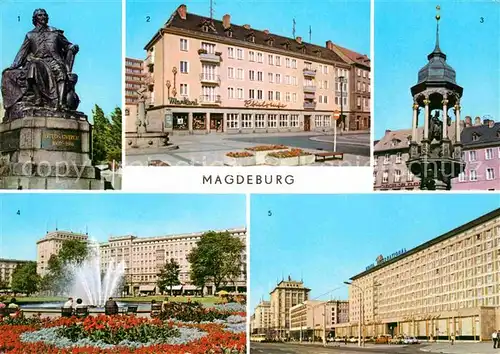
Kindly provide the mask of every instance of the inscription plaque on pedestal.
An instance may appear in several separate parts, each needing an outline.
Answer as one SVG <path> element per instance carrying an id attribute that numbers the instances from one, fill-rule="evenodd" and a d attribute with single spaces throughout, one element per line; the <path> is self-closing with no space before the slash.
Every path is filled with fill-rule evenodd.
<path id="1" fill-rule="evenodd" d="M 81 132 L 74 130 L 42 129 L 41 144 L 41 148 L 46 150 L 65 151 L 77 152 L 81 152 L 82 148 L 81 149 L 82 143 Z"/>

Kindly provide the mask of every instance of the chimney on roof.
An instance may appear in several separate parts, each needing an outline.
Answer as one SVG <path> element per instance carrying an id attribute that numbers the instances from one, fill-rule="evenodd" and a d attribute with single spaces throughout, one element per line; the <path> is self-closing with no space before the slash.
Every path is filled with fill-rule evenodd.
<path id="1" fill-rule="evenodd" d="M 470 116 L 466 116 L 465 119 L 465 127 L 469 127 L 472 126 L 472 118 Z"/>
<path id="2" fill-rule="evenodd" d="M 330 50 L 333 50 L 333 42 L 331 40 L 327 40 L 329 41 L 326 41 L 326 48 Z"/>
<path id="3" fill-rule="evenodd" d="M 267 35 L 269 34 L 269 30 L 265 29 L 263 32 Z"/>
<path id="4" fill-rule="evenodd" d="M 493 119 L 489 119 L 488 122 L 488 126 L 489 128 L 493 128 L 495 124 L 495 121 Z"/>
<path id="5" fill-rule="evenodd" d="M 183 4 L 178 7 L 177 11 L 179 15 L 179 16 L 182 20 L 186 20 L 187 14 L 187 6 L 184 4 Z"/>
<path id="6" fill-rule="evenodd" d="M 385 132 L 385 134 L 387 134 L 391 133 L 391 130 L 387 129 Z"/>
<path id="7" fill-rule="evenodd" d="M 297 37 L 296 38 L 297 43 L 302 44 L 302 37 L 299 36 Z"/>
<path id="8" fill-rule="evenodd" d="M 475 116 L 474 126 L 478 126 L 481 125 L 481 119 L 478 115 L 476 118 Z"/>
<path id="9" fill-rule="evenodd" d="M 243 25 L 244 28 L 248 30 L 251 28 L 249 24 L 247 24 Z"/>
<path id="10" fill-rule="evenodd" d="M 225 14 L 223 17 L 223 28 L 226 29 L 230 28 L 231 27 L 230 20 L 230 16 L 229 14 Z"/>

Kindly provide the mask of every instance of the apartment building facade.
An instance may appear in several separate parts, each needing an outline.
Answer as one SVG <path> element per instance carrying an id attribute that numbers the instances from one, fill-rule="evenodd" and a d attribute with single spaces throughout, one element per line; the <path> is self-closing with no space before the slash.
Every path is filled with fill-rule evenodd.
<path id="1" fill-rule="evenodd" d="M 361 319 L 364 326 L 364 336 L 374 336 L 382 334 L 402 334 L 424 339 L 433 339 L 449 340 L 453 334 L 457 340 L 490 340 L 492 331 L 500 327 L 500 208 L 493 211 L 454 229 L 408 251 L 404 250 L 387 257 L 380 256 L 364 271 L 351 278 L 352 284 L 349 288 L 349 324 L 336 326 L 336 333 L 341 336 L 348 335 L 357 336 L 358 325 Z"/>
<path id="2" fill-rule="evenodd" d="M 77 233 L 65 231 L 56 230 L 56 231 L 49 232 L 41 239 L 37 241 L 37 273 L 42 276 L 46 275 L 48 271 L 48 262 L 50 258 L 53 254 L 57 255 L 61 248 L 64 241 L 69 240 L 77 240 L 85 242 L 89 241 L 88 240 L 88 235 L 86 234 Z"/>
<path id="3" fill-rule="evenodd" d="M 327 41 L 326 45 L 328 49 L 335 51 L 342 59 L 350 65 L 350 79 L 348 77 L 350 97 L 350 107 L 342 107 L 342 111 L 348 111 L 350 116 L 348 130 L 370 130 L 371 122 L 371 62 L 366 54 L 361 54 L 340 46 L 329 41 Z M 342 121 L 342 125 L 348 122 Z"/>
<path id="4" fill-rule="evenodd" d="M 305 341 L 313 338 L 321 338 L 330 336 L 334 336 L 334 325 L 349 322 L 349 305 L 348 301 L 330 300 L 331 301 L 313 300 L 307 300 L 290 308 L 290 337 L 300 341 Z"/>
<path id="5" fill-rule="evenodd" d="M 233 133 L 307 131 L 330 131 L 340 114 L 340 101 L 343 100 L 346 130 L 351 126 L 349 122 L 351 67 L 334 50 L 304 42 L 301 37 L 289 38 L 254 29 L 249 25 L 240 26 L 231 23 L 231 15 L 225 15 L 221 21 L 188 13 L 186 5 L 180 5 L 167 22 L 146 45 L 147 57 L 145 64 L 148 68 L 146 80 L 149 89 L 147 102 L 149 122 L 153 129 L 171 128 L 174 134 L 203 134 L 218 132 Z M 346 77 L 342 89 L 337 79 L 341 76 Z M 343 90 L 345 97 L 340 97 Z"/>
<path id="6" fill-rule="evenodd" d="M 253 314 L 251 324 L 251 334 L 267 334 L 270 328 L 271 320 L 271 305 L 270 301 L 266 301 L 262 300 L 256 307 Z"/>
<path id="7" fill-rule="evenodd" d="M 29 261 L 24 260 L 6 259 L 0 258 L 0 283 L 5 283 L 3 284 L 7 285 L 9 289 L 12 283 L 12 276 L 15 269 L 18 265 L 23 265 L 29 262 Z M 0 290 L 4 290 L 4 288 L 0 287 Z"/>
<path id="8" fill-rule="evenodd" d="M 310 289 L 305 287 L 303 281 L 295 281 L 288 277 L 288 280 L 281 280 L 270 293 L 270 312 L 271 318 L 270 329 L 274 338 L 287 338 L 290 334 L 290 309 L 295 306 L 309 299 Z"/>
<path id="9" fill-rule="evenodd" d="M 465 123 L 466 127 L 461 134 L 463 145 L 462 159 L 467 163 L 464 172 L 452 182 L 453 189 L 460 190 L 500 190 L 500 122 L 495 122 L 492 120 L 484 120 L 481 124 L 481 119 L 476 117 L 473 125 L 469 116 Z"/>
<path id="10" fill-rule="evenodd" d="M 137 91 L 145 84 L 144 80 L 145 72 L 143 60 L 131 58 L 125 58 L 125 109 L 124 113 L 125 119 L 125 126 L 126 132 L 136 132 L 137 128 L 136 124 L 138 111 L 139 95 Z"/>
<path id="11" fill-rule="evenodd" d="M 160 292 L 157 286 L 157 277 L 164 264 L 172 258 L 180 265 L 180 274 L 179 279 L 182 284 L 172 288 L 176 294 L 194 294 L 202 291 L 192 284 L 190 278 L 190 266 L 187 257 L 205 232 L 187 234 L 167 235 L 155 237 L 139 237 L 131 235 L 114 237 L 110 237 L 108 241 L 100 244 L 101 260 L 101 267 L 106 268 L 111 260 L 125 263 L 125 293 L 130 294 L 150 293 L 155 294 Z M 239 278 L 220 285 L 234 291 L 246 292 L 246 249 L 241 254 L 242 264 L 241 268 L 242 274 Z M 226 231 L 246 244 L 246 228 L 241 228 L 226 230 L 218 230 L 217 232 Z M 212 284 L 208 284 L 204 290 L 206 295 L 214 295 L 216 287 Z"/>
<path id="12" fill-rule="evenodd" d="M 491 120 L 482 120 L 477 116 L 472 124 L 472 117 L 467 116 L 462 124 L 460 139 L 463 145 L 462 157 L 466 165 L 465 171 L 458 177 L 452 180 L 452 189 L 463 190 L 498 190 L 500 183 L 500 123 L 496 123 Z M 412 129 L 404 129 L 395 131 L 387 130 L 384 136 L 374 146 L 374 169 L 373 174 L 375 190 L 420 190 L 420 179 L 412 174 L 409 170 L 406 163 L 409 158 L 409 152 Z M 423 128 L 416 129 L 417 135 L 417 142 L 421 141 L 423 134 Z M 448 135 L 453 139 L 455 135 L 455 128 L 451 126 L 448 129 Z"/>

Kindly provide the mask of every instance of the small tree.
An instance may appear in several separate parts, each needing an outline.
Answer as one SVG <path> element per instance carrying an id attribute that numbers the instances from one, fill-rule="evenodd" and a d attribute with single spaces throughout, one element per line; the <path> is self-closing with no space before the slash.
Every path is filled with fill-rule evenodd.
<path id="1" fill-rule="evenodd" d="M 107 156 L 107 152 L 109 148 L 110 142 L 110 132 L 111 126 L 109 121 L 106 117 L 102 109 L 96 104 L 93 113 L 93 119 L 92 142 L 93 146 L 92 163 L 96 165 L 106 160 Z"/>
<path id="2" fill-rule="evenodd" d="M 12 277 L 12 285 L 11 287 L 14 293 L 25 293 L 29 296 L 33 293 L 37 291 L 40 283 L 40 276 L 36 272 L 36 262 L 29 262 L 25 264 L 19 265 L 14 269 Z"/>
<path id="3" fill-rule="evenodd" d="M 111 114 L 110 139 L 107 154 L 107 158 L 109 162 L 114 160 L 120 162 L 122 155 L 122 110 L 117 106 Z"/>
<path id="4" fill-rule="evenodd" d="M 220 286 L 220 284 L 240 275 L 242 263 L 241 254 L 245 246 L 239 238 L 234 237 L 228 232 L 216 232 L 210 231 L 203 235 L 197 245 L 188 256 L 188 259 L 191 264 L 192 269 L 196 270 L 194 275 L 199 277 L 199 280 L 203 279 L 212 281 L 217 291 Z"/>
<path id="5" fill-rule="evenodd" d="M 157 284 L 161 292 L 165 291 L 165 289 L 170 288 L 170 294 L 172 297 L 172 287 L 176 285 L 180 285 L 179 277 L 180 273 L 180 267 L 178 263 L 172 258 L 171 260 L 166 263 L 160 271 L 158 278 Z"/>

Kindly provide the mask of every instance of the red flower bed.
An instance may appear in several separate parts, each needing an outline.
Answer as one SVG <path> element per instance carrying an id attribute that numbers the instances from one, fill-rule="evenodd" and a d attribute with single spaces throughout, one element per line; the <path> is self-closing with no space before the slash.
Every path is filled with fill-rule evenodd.
<path id="1" fill-rule="evenodd" d="M 230 152 L 226 154 L 226 156 L 234 158 L 239 158 L 250 157 L 254 156 L 254 155 L 248 152 Z"/>
<path id="2" fill-rule="evenodd" d="M 147 354 L 158 354 L 162 353 L 177 354 L 205 354 L 209 353 L 216 354 L 222 354 L 226 350 L 235 350 L 230 353 L 246 353 L 246 333 L 234 333 L 223 330 L 223 326 L 216 324 L 194 324 L 167 322 L 163 322 L 157 319 L 152 319 L 133 316 L 110 316 L 100 315 L 98 316 L 89 316 L 83 320 L 74 318 L 43 319 L 37 322 L 32 320 L 30 325 L 12 325 L 0 323 L 0 353 L 11 354 L 44 354 L 111 353 L 126 354 L 130 353 Z M 209 334 L 205 337 L 187 344 L 178 345 L 160 344 L 135 349 L 117 346 L 111 349 L 102 349 L 95 347 L 59 348 L 41 342 L 33 343 L 27 343 L 21 342 L 20 337 L 22 333 L 57 326 L 73 326 L 81 323 L 87 331 L 97 331 L 104 328 L 111 329 L 126 328 L 146 324 L 162 325 L 171 327 L 177 325 L 184 327 L 194 327 Z M 246 316 L 245 312 L 240 314 L 242 316 Z"/>
<path id="3" fill-rule="evenodd" d="M 260 145 L 258 146 L 253 147 L 249 148 L 244 149 L 246 150 L 253 151 L 266 151 L 273 150 L 288 149 L 288 147 L 284 145 Z"/>
<path id="4" fill-rule="evenodd" d="M 275 152 L 269 153 L 268 156 L 279 158 L 286 158 L 304 156 L 311 155 L 311 154 L 300 149 L 291 149 L 291 150 Z"/>

